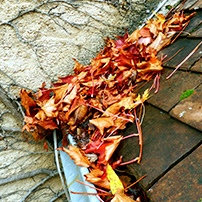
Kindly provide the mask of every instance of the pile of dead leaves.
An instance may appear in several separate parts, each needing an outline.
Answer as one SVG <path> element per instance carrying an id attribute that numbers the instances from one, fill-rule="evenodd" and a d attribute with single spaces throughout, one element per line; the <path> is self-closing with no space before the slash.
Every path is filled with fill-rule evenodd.
<path id="1" fill-rule="evenodd" d="M 110 158 L 122 139 L 122 136 L 117 135 L 118 131 L 126 128 L 126 124 L 136 122 L 140 146 L 140 156 L 130 162 L 136 161 L 140 162 L 142 153 L 142 138 L 140 118 L 136 113 L 138 106 L 141 110 L 144 101 L 148 99 L 149 90 L 146 90 L 143 95 L 138 95 L 139 82 L 144 81 L 148 81 L 154 78 L 154 86 L 158 87 L 158 82 L 162 68 L 161 61 L 156 56 L 158 51 L 170 43 L 172 37 L 184 27 L 193 14 L 189 16 L 185 17 L 183 13 L 178 13 L 166 20 L 163 15 L 157 13 L 157 19 L 148 21 L 142 29 L 138 29 L 130 35 L 126 32 L 123 37 L 118 36 L 118 40 L 106 39 L 106 46 L 93 60 L 92 58 L 90 65 L 84 66 L 75 60 L 74 74 L 59 79 L 59 81 L 53 84 L 52 88 L 47 89 L 44 83 L 37 93 L 27 92 L 23 89 L 20 94 L 21 98 L 21 102 L 26 111 L 24 131 L 26 130 L 33 135 L 36 140 L 41 140 L 49 134 L 55 129 L 63 130 L 64 140 L 65 143 L 68 132 L 72 134 L 80 146 L 80 148 L 76 148 L 70 145 L 68 149 L 64 148 L 58 148 L 67 152 L 77 165 L 90 168 L 90 173 L 86 176 L 86 180 L 98 186 L 110 190 L 109 181 L 106 171 L 107 165 L 109 162 L 113 169 L 119 165 L 123 165 L 121 157 L 117 162 L 110 162 Z"/>

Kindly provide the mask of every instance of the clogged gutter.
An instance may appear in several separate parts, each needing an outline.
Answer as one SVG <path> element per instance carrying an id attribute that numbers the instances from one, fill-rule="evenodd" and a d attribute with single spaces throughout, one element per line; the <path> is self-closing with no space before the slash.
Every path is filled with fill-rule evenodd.
<path id="1" fill-rule="evenodd" d="M 141 127 L 141 120 L 143 105 L 145 101 L 149 98 L 149 91 L 155 87 L 158 92 L 159 82 L 163 68 L 161 65 L 162 61 L 156 57 L 157 53 L 164 47 L 170 44 L 171 38 L 185 26 L 194 13 L 185 17 L 183 13 L 177 13 L 166 20 L 162 14 L 156 14 L 157 20 L 152 19 L 148 21 L 144 27 L 135 31 L 130 35 L 126 32 L 124 36 L 117 36 L 118 40 L 106 39 L 106 47 L 92 60 L 90 65 L 84 66 L 75 60 L 74 74 L 59 79 L 59 81 L 53 84 L 52 88 L 47 89 L 44 83 L 37 93 L 28 92 L 22 88 L 20 95 L 21 97 L 21 103 L 24 107 L 26 112 L 24 130 L 30 132 L 36 140 L 41 140 L 49 136 L 55 128 L 63 133 L 63 147 L 57 148 L 66 152 L 74 160 L 77 165 L 89 168 L 90 173 L 85 176 L 87 181 L 92 183 L 98 187 L 110 190 L 114 186 L 110 179 L 109 169 L 114 169 L 119 166 L 135 162 L 140 163 L 142 158 L 143 142 Z M 127 123 L 135 123 L 137 128 L 138 133 L 129 136 L 139 138 L 140 151 L 137 157 L 128 162 L 123 162 L 121 157 L 115 162 L 111 162 L 111 157 L 119 144 L 123 137 L 119 135 L 119 131 L 125 129 Z M 139 82 L 152 80 L 154 79 L 153 85 L 141 95 L 138 92 L 142 84 Z M 129 200 L 124 194 L 124 188 L 119 186 L 112 201 L 121 197 L 123 202 Z M 67 137 L 69 133 L 73 136 L 79 147 L 71 146 L 65 148 L 68 144 Z M 97 195 L 101 195 L 104 201 L 106 196 L 111 194 L 103 193 L 99 190 Z"/>

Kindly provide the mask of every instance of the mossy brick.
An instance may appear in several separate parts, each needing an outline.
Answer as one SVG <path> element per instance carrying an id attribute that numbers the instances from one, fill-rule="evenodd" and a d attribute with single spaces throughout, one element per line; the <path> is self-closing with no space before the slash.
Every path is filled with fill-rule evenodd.
<path id="1" fill-rule="evenodd" d="M 198 0 L 188 0 L 183 4 L 185 5 L 181 8 L 184 10 L 188 9 L 194 5 L 196 3 L 197 3 Z"/>
<path id="2" fill-rule="evenodd" d="M 200 0 L 199 0 L 188 9 L 190 10 L 197 10 L 202 8 L 202 1 Z"/>
<path id="3" fill-rule="evenodd" d="M 191 126 L 201 131 L 202 131 L 202 83 L 198 88 L 194 90 L 193 94 L 192 94 L 188 97 L 185 99 L 184 99 L 171 110 L 170 115 Z"/>

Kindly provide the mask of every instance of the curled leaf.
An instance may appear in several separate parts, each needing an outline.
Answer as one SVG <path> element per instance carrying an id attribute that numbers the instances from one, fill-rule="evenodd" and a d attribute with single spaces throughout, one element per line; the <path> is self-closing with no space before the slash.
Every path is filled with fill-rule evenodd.
<path id="1" fill-rule="evenodd" d="M 69 149 L 68 149 L 64 147 L 60 147 L 56 149 L 59 150 L 66 152 L 70 157 L 70 158 L 74 160 L 76 165 L 84 167 L 89 167 L 91 163 L 90 163 L 88 159 L 85 155 L 85 154 L 82 150 L 71 145 L 69 145 Z"/>
<path id="2" fill-rule="evenodd" d="M 20 93 L 21 99 L 21 101 L 22 107 L 23 105 L 26 111 L 26 115 L 30 116 L 31 115 L 30 111 L 30 107 L 31 108 L 36 106 L 36 102 L 31 98 L 30 94 L 28 94 L 23 88 Z"/>
<path id="3" fill-rule="evenodd" d="M 104 133 L 104 129 L 107 128 L 108 128 L 114 125 L 114 122 L 111 117 L 100 117 L 102 118 L 98 118 L 90 120 L 90 123 L 96 126 L 100 131 L 103 136 Z"/>
<path id="4" fill-rule="evenodd" d="M 131 199 L 131 198 L 126 195 L 125 194 L 123 189 L 122 188 L 118 188 L 116 193 L 115 194 L 114 198 L 110 201 L 113 202 L 138 202 Z"/>
<path id="5" fill-rule="evenodd" d="M 93 183 L 93 184 L 106 189 L 109 190 L 110 190 L 109 182 L 106 176 L 104 176 L 104 171 L 103 171 L 98 168 L 96 168 L 89 173 L 85 175 L 86 179 L 86 181 L 91 182 L 89 183 Z"/>

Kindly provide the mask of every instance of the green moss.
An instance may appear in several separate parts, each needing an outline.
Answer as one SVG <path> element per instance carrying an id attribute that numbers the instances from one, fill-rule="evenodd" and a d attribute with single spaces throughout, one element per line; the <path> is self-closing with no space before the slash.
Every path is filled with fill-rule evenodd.
<path id="1" fill-rule="evenodd" d="M 172 6 L 170 5 L 166 5 L 166 7 L 165 8 L 169 10 L 173 9 L 172 8 Z"/>
<path id="2" fill-rule="evenodd" d="M 180 99 L 180 101 L 190 96 L 194 91 L 194 89 L 189 89 L 191 90 L 187 90 L 181 94 Z"/>

